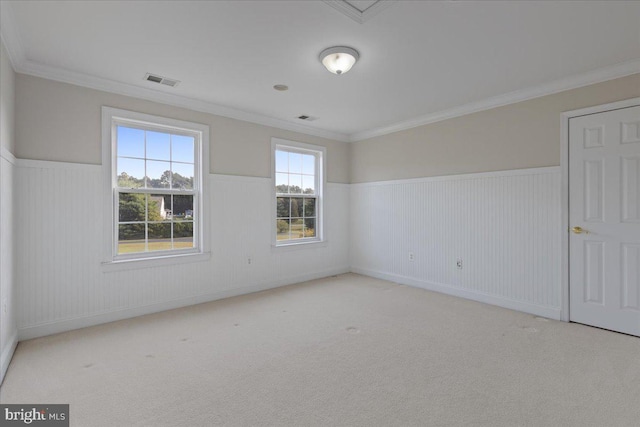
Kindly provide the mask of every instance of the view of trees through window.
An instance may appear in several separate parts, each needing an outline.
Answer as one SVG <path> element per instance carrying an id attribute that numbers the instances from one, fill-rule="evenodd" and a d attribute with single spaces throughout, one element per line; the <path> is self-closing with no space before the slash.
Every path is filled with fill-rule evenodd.
<path id="1" fill-rule="evenodd" d="M 194 189 L 195 151 L 195 138 L 191 136 L 179 135 L 124 126 L 117 126 L 117 149 L 116 160 L 117 168 L 116 187 L 118 202 L 118 254 L 167 250 L 194 248 L 194 202 L 197 195 Z"/>
<path id="2" fill-rule="evenodd" d="M 276 237 L 278 241 L 292 240 L 317 237 L 317 216 L 316 211 L 317 201 L 316 176 L 317 158 L 315 154 L 290 151 L 283 148 L 275 150 L 276 181 Z"/>

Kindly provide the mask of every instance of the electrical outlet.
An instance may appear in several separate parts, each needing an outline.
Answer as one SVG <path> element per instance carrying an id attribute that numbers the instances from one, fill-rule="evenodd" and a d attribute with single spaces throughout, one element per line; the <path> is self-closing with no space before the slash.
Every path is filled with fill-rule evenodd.
<path id="1" fill-rule="evenodd" d="M 408 257 L 410 262 L 413 262 L 415 258 L 414 255 L 414 253 L 413 252 L 409 252 Z"/>
<path id="2" fill-rule="evenodd" d="M 462 269 L 463 267 L 463 263 L 462 259 L 457 259 L 456 264 L 456 265 L 458 269 Z"/>
<path id="3" fill-rule="evenodd" d="M 252 259 L 251 257 L 247 257 L 247 264 L 250 265 L 252 264 Z"/>

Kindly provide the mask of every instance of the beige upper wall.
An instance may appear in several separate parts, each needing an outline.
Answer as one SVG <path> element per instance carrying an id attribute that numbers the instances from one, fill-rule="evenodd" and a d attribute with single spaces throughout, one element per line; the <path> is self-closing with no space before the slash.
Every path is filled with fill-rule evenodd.
<path id="1" fill-rule="evenodd" d="M 3 47 L 2 80 L 2 141 L 9 141 L 7 148 L 19 158 L 97 164 L 101 164 L 101 109 L 103 105 L 207 124 L 211 129 L 211 173 L 265 177 L 270 177 L 270 138 L 275 137 L 325 146 L 328 152 L 328 182 L 365 182 L 560 165 L 560 116 L 563 112 L 640 96 L 640 73 L 630 76 L 480 112 L 350 144 L 330 140 L 124 96 L 20 74 L 13 74 Z M 12 122 L 14 115 L 10 101 L 5 108 L 5 100 L 12 97 L 15 78 L 15 140 L 12 126 L 5 126 L 5 120 Z"/>
<path id="2" fill-rule="evenodd" d="M 0 41 L 0 145 L 11 153 L 15 155 L 15 136 L 14 132 L 15 104 L 15 74 L 10 62 L 8 54 L 5 48 L 4 43 Z"/>
<path id="3" fill-rule="evenodd" d="M 439 122 L 350 144 L 350 161 L 351 182 L 355 183 L 479 172 L 528 168 L 532 167 L 555 166 L 560 165 L 560 133 L 562 112 L 626 99 L 640 96 L 640 73 L 622 78 L 538 98 Z"/>
<path id="4" fill-rule="evenodd" d="M 95 164 L 101 164 L 101 106 L 107 106 L 210 125 L 210 173 L 248 176 L 271 177 L 271 138 L 275 137 L 318 145 L 327 146 L 327 180 L 331 182 L 348 183 L 349 149 L 346 143 L 326 139 L 176 107 L 16 73 L 16 158 Z"/>

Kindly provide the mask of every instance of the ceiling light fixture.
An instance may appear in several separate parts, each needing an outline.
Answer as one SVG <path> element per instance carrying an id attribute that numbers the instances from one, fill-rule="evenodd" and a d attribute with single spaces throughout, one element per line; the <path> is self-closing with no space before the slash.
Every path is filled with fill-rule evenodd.
<path id="1" fill-rule="evenodd" d="M 322 63 L 331 73 L 339 75 L 343 74 L 349 71 L 359 58 L 359 53 L 353 48 L 342 46 L 338 46 L 325 49 L 320 53 L 319 58 Z"/>

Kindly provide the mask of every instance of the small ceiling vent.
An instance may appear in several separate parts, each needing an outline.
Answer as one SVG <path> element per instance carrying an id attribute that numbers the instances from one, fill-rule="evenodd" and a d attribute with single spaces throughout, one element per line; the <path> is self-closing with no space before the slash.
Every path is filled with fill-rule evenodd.
<path id="1" fill-rule="evenodd" d="M 313 121 L 317 119 L 318 118 L 306 115 L 301 115 L 297 117 L 298 119 L 306 121 Z"/>
<path id="2" fill-rule="evenodd" d="M 145 76 L 145 80 L 156 83 L 162 84 L 168 86 L 173 87 L 177 86 L 180 82 L 180 81 L 173 79 L 168 78 L 148 73 Z"/>

